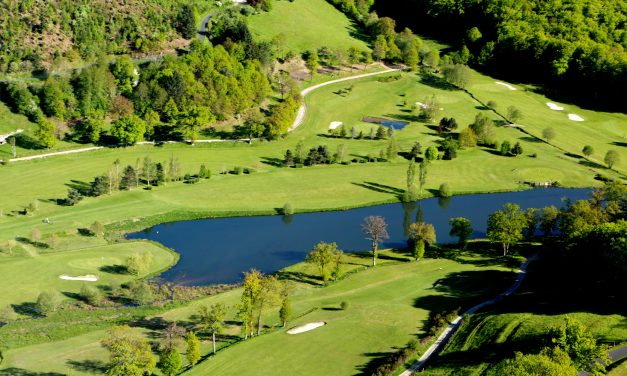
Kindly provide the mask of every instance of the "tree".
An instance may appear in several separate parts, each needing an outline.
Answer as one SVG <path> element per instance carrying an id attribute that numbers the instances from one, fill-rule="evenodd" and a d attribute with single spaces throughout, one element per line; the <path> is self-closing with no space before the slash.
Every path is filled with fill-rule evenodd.
<path id="1" fill-rule="evenodd" d="M 37 127 L 34 133 L 35 136 L 41 145 L 46 148 L 52 148 L 55 144 L 57 140 L 55 136 L 55 127 L 53 123 L 41 116 L 37 122 Z"/>
<path id="2" fill-rule="evenodd" d="M 594 374 L 597 372 L 604 372 L 604 367 L 596 360 L 598 359 L 606 364 L 609 363 L 608 347 L 605 345 L 599 345 L 589 330 L 581 323 L 570 317 L 566 317 L 564 324 L 558 327 L 552 329 L 550 334 L 552 338 L 552 342 L 569 355 L 577 369 L 585 370 Z"/>
<path id="3" fill-rule="evenodd" d="M 317 73 L 317 71 L 319 67 L 319 58 L 317 52 L 313 51 L 309 51 L 307 55 L 305 63 L 306 67 L 310 72 L 310 76 L 312 80 Z"/>
<path id="4" fill-rule="evenodd" d="M 146 128 L 145 121 L 135 115 L 127 115 L 120 118 L 112 123 L 111 131 L 111 135 L 117 138 L 120 144 L 127 146 L 133 145 L 143 138 Z"/>
<path id="5" fill-rule="evenodd" d="M 586 157 L 590 157 L 593 153 L 594 155 L 594 148 L 590 145 L 585 145 L 582 150 L 582 152 Z"/>
<path id="6" fill-rule="evenodd" d="M 186 338 L 186 357 L 190 365 L 193 366 L 201 359 L 200 346 L 200 342 L 196 335 L 193 331 L 189 331 Z"/>
<path id="7" fill-rule="evenodd" d="M 620 163 L 620 155 L 617 151 L 613 150 L 609 150 L 606 154 L 604 158 L 604 162 L 605 162 L 609 169 L 612 169 L 615 164 Z"/>
<path id="8" fill-rule="evenodd" d="M 522 113 L 519 109 L 514 106 L 509 106 L 507 110 L 507 119 L 511 122 L 509 123 L 513 124 L 523 119 Z"/>
<path id="9" fill-rule="evenodd" d="M 261 280 L 263 279 L 263 275 L 258 271 L 254 269 L 244 274 L 243 291 L 240 300 L 238 315 L 242 322 L 242 330 L 244 333 L 246 339 L 254 334 L 254 310 L 261 288 Z"/>
<path id="10" fill-rule="evenodd" d="M 224 320 L 226 313 L 226 306 L 222 303 L 217 303 L 209 307 L 205 305 L 199 308 L 199 313 L 201 324 L 207 330 L 212 334 L 213 353 L 216 354 L 216 334 L 220 334 L 223 330 Z"/>
<path id="11" fill-rule="evenodd" d="M 414 251 L 413 253 L 416 260 L 418 260 L 424 256 L 425 246 L 426 245 L 432 246 L 436 241 L 436 235 L 435 230 L 433 225 L 420 222 L 411 224 L 409 230 L 409 235 L 414 244 Z"/>
<path id="12" fill-rule="evenodd" d="M 130 96 L 132 94 L 133 88 L 135 82 L 138 78 L 135 67 L 131 59 L 128 55 L 121 55 L 112 66 L 111 71 L 113 75 L 116 79 L 116 82 L 119 92 L 126 96 Z"/>
<path id="13" fill-rule="evenodd" d="M 474 133 L 476 135 L 478 142 L 483 144 L 488 142 L 494 135 L 494 124 L 493 120 L 486 115 L 482 113 L 478 113 L 475 117 L 474 121 L 469 127 Z"/>
<path id="14" fill-rule="evenodd" d="M 491 214 L 488 219 L 487 234 L 488 238 L 493 242 L 501 243 L 504 257 L 509 252 L 511 245 L 516 243 L 524 237 L 522 232 L 527 223 L 526 215 L 520 209 L 519 205 L 511 203 L 506 203 L 502 209 Z"/>
<path id="15" fill-rule="evenodd" d="M 156 166 L 151 160 L 149 157 L 145 157 L 143 161 L 142 170 L 142 174 L 141 174 L 144 180 L 145 180 L 148 187 L 151 187 L 152 183 L 154 183 L 156 179 Z"/>
<path id="16" fill-rule="evenodd" d="M 543 209 L 542 210 L 540 218 L 539 227 L 541 231 L 543 231 L 545 236 L 549 236 L 552 232 L 558 228 L 558 223 L 560 215 L 560 212 L 558 208 L 554 206 L 548 206 Z"/>
<path id="17" fill-rule="evenodd" d="M 184 327 L 179 327 L 176 322 L 172 322 L 167 325 L 162 334 L 162 339 L 160 343 L 161 349 L 167 351 L 178 348 L 181 343 L 186 331 Z"/>
<path id="18" fill-rule="evenodd" d="M 455 86 L 461 89 L 467 88 L 470 82 L 470 69 L 466 65 L 458 64 L 449 64 L 443 68 L 442 72 L 446 81 Z"/>
<path id="19" fill-rule="evenodd" d="M 538 354 L 530 354 L 524 355 L 517 351 L 514 358 L 504 360 L 491 369 L 487 373 L 488 376 L 499 376 L 503 375 L 520 376 L 533 376 L 540 375 L 563 376 L 577 376 L 577 370 L 569 356 L 565 352 L 558 348 L 545 348 Z"/>
<path id="20" fill-rule="evenodd" d="M 449 235 L 458 237 L 458 243 L 463 249 L 466 246 L 468 238 L 472 235 L 473 231 L 472 225 L 470 220 L 462 217 L 458 217 L 456 218 L 451 218 L 449 221 L 451 228 Z"/>
<path id="21" fill-rule="evenodd" d="M 100 140 L 101 132 L 104 127 L 104 121 L 98 118 L 87 118 L 82 121 L 78 122 L 74 127 L 74 135 L 80 139 L 80 141 L 88 143 L 96 143 Z"/>
<path id="22" fill-rule="evenodd" d="M 14 309 L 11 305 L 5 305 L 7 306 L 0 307 L 0 323 L 5 324 L 14 321 L 18 319 L 18 316 Z M 0 363 L 1 365 L 1 360 Z"/>
<path id="23" fill-rule="evenodd" d="M 137 179 L 137 172 L 132 166 L 128 165 L 124 170 L 121 178 L 119 187 L 123 190 L 129 190 L 134 186 Z"/>
<path id="24" fill-rule="evenodd" d="M 135 253 L 126 259 L 126 268 L 128 273 L 136 276 L 140 276 L 145 274 L 149 271 L 152 260 L 152 254 L 149 252 L 142 253 Z"/>
<path id="25" fill-rule="evenodd" d="M 331 275 L 331 269 L 337 261 L 343 252 L 337 248 L 337 243 L 331 243 L 319 242 L 306 257 L 305 262 L 312 264 L 318 267 L 322 280 L 326 285 Z"/>
<path id="26" fill-rule="evenodd" d="M 181 127 L 192 144 L 194 144 L 197 139 L 200 128 L 209 124 L 214 118 L 209 109 L 205 106 L 191 105 L 187 111 L 179 113 L 177 125 Z"/>
<path id="27" fill-rule="evenodd" d="M 84 284 L 81 288 L 80 294 L 81 298 L 87 303 L 93 306 L 97 306 L 102 302 L 104 298 L 102 293 L 97 287 L 90 285 Z"/>
<path id="28" fill-rule="evenodd" d="M 440 63 L 440 55 L 438 50 L 432 50 L 426 54 L 423 61 L 424 64 L 434 69 L 437 69 Z"/>
<path id="29" fill-rule="evenodd" d="M 506 140 L 505 142 L 504 140 L 500 147 L 500 151 L 501 155 L 506 156 L 507 156 L 510 154 L 511 150 L 511 144 L 510 142 Z"/>
<path id="30" fill-rule="evenodd" d="M 426 120 L 424 121 L 436 123 L 438 119 L 441 109 L 441 105 L 439 101 L 435 95 L 424 99 L 424 103 L 420 106 L 419 105 L 420 111 L 420 116 Z"/>
<path id="31" fill-rule="evenodd" d="M 273 307 L 280 303 L 281 299 L 280 293 L 281 291 L 281 282 L 274 276 L 270 275 L 268 276 L 264 276 L 261 280 L 259 293 L 255 303 L 257 311 L 257 335 L 261 335 L 262 323 L 262 317 L 264 310 Z"/>
<path id="32" fill-rule="evenodd" d="M 398 149 L 396 140 L 394 136 L 391 136 L 389 139 L 388 145 L 386 149 L 386 158 L 388 161 L 392 161 L 396 157 L 398 153 Z"/>
<path id="33" fill-rule="evenodd" d="M 425 158 L 428 162 L 429 161 L 437 160 L 438 158 L 439 153 L 437 147 L 435 146 L 429 146 L 426 151 L 425 154 Z"/>
<path id="34" fill-rule="evenodd" d="M 57 310 L 61 304 L 61 298 L 58 292 L 54 291 L 45 291 L 40 293 L 38 297 L 35 305 L 35 309 L 38 314 L 45 316 Z"/>
<path id="35" fill-rule="evenodd" d="M 386 59 L 387 55 L 389 49 L 388 44 L 384 36 L 382 35 L 378 35 L 374 43 L 373 48 L 372 57 L 377 61 L 381 61 L 385 59 Z"/>
<path id="36" fill-rule="evenodd" d="M 459 135 L 459 142 L 461 146 L 461 147 L 468 148 L 475 147 L 477 144 L 477 136 L 474 131 L 470 128 L 465 128 L 467 129 L 462 130 Z"/>
<path id="37" fill-rule="evenodd" d="M 546 142 L 550 142 L 554 137 L 555 139 L 556 134 L 554 130 L 555 129 L 548 127 L 550 128 L 547 128 L 543 129 L 542 134 L 542 138 L 546 140 Z"/>
<path id="38" fill-rule="evenodd" d="M 389 239 L 389 236 L 387 230 L 387 224 L 384 218 L 380 216 L 369 216 L 364 218 L 362 225 L 362 232 L 366 235 L 366 239 L 371 240 L 372 246 L 373 266 L 376 266 L 376 261 L 379 243 L 384 240 Z"/>
<path id="39" fill-rule="evenodd" d="M 450 187 L 448 183 L 442 183 L 439 188 L 439 189 L 438 193 L 440 198 L 446 198 L 451 197 L 451 191 Z"/>
<path id="40" fill-rule="evenodd" d="M 284 166 L 289 167 L 294 166 L 294 159 L 292 151 L 289 149 L 288 149 L 285 154 L 284 161 Z"/>
<path id="41" fill-rule="evenodd" d="M 195 8 L 193 4 L 184 4 L 181 8 L 178 17 L 178 29 L 182 36 L 186 39 L 191 39 L 195 37 L 197 33 L 196 22 L 196 18 L 195 16 L 196 12 Z"/>
<path id="42" fill-rule="evenodd" d="M 287 323 L 290 319 L 292 314 L 292 309 L 291 300 L 289 296 L 290 295 L 285 295 L 282 300 L 281 307 L 279 313 L 280 319 L 282 323 L 283 327 L 285 327 Z"/>
<path id="43" fill-rule="evenodd" d="M 422 147 L 420 143 L 421 142 L 416 142 L 413 146 L 409 154 L 412 159 L 416 160 L 418 157 L 422 152 Z"/>
<path id="44" fill-rule="evenodd" d="M 177 374 L 181 371 L 182 367 L 182 358 L 180 353 L 175 347 L 170 349 L 164 350 L 160 353 L 158 367 L 165 376 L 172 376 Z"/>
<path id="45" fill-rule="evenodd" d="M 523 154 L 523 149 L 521 144 L 519 143 L 521 142 L 516 142 L 516 143 L 512 149 L 511 152 L 514 156 L 517 156 Z"/>
<path id="46" fill-rule="evenodd" d="M 90 232 L 95 236 L 99 237 L 104 236 L 105 232 L 105 227 L 101 222 L 97 221 L 95 221 L 90 227 Z"/>
<path id="47" fill-rule="evenodd" d="M 417 194 L 415 184 L 416 166 L 414 158 L 410 158 L 409 164 L 407 172 L 406 185 L 406 191 L 404 195 L 404 201 L 406 202 L 415 201 L 417 198 Z"/>
<path id="48" fill-rule="evenodd" d="M 146 338 L 135 329 L 133 329 L 126 325 L 121 326 L 115 326 L 108 330 L 107 335 L 101 342 L 102 346 L 109 350 L 110 354 L 110 360 L 107 372 L 108 376 L 143 376 L 146 374 L 152 374 L 156 365 L 156 359 Z"/>

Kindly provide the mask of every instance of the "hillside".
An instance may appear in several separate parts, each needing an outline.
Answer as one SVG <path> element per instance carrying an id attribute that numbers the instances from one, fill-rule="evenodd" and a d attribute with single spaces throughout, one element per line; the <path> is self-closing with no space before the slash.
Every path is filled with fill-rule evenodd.
<path id="1" fill-rule="evenodd" d="M 36 70 L 49 68 L 62 57 L 69 61 L 92 57 L 100 53 L 127 53 L 131 52 L 146 53 L 167 49 L 184 43 L 184 39 L 195 36 L 195 21 L 193 8 L 187 6 L 188 2 L 181 0 L 117 0 L 109 1 L 33 0 L 19 1 L 2 1 L 0 5 L 0 72 L 11 72 Z M 201 1 L 196 5 L 202 9 L 208 7 L 208 2 Z"/>

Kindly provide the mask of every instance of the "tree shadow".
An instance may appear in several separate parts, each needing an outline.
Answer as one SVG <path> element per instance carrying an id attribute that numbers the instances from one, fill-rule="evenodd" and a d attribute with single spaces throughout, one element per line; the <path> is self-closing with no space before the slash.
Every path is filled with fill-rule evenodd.
<path id="1" fill-rule="evenodd" d="M 106 363 L 102 361 L 96 360 L 85 360 L 81 361 L 69 360 L 66 363 L 69 367 L 79 372 L 98 374 L 104 373 L 108 368 Z"/>
<path id="2" fill-rule="evenodd" d="M 20 133 L 15 136 L 15 141 L 16 146 L 23 149 L 34 150 L 41 150 L 45 148 L 41 145 L 38 140 L 25 133 Z"/>
<path id="3" fill-rule="evenodd" d="M 359 183 L 353 182 L 352 184 L 357 186 L 371 190 L 376 192 L 392 194 L 400 198 L 403 196 L 404 190 L 398 188 L 377 183 L 373 182 L 367 182 Z"/>
<path id="4" fill-rule="evenodd" d="M 284 162 L 282 159 L 278 158 L 266 157 L 262 157 L 261 160 L 262 163 L 272 166 L 277 167 L 285 167 Z"/>
<path id="5" fill-rule="evenodd" d="M 13 309 L 16 313 L 21 315 L 33 317 L 33 318 L 40 317 L 40 315 L 37 310 L 36 303 L 32 302 L 22 302 L 24 303 L 17 304 L 13 304 L 11 305 Z"/>
<path id="6" fill-rule="evenodd" d="M 606 166 L 604 166 L 598 163 L 588 160 L 580 160 L 578 163 L 584 166 L 592 168 L 606 169 Z"/>
<path id="7" fill-rule="evenodd" d="M 581 159 L 584 157 L 582 156 L 581 155 L 568 152 L 567 151 L 564 155 L 571 158 L 577 159 Z"/>
<path id="8" fill-rule="evenodd" d="M 89 183 L 82 181 L 76 180 L 72 180 L 70 181 L 72 182 L 64 184 L 68 187 L 74 189 L 79 192 L 82 196 L 90 196 L 91 194 L 91 186 Z"/>
<path id="9" fill-rule="evenodd" d="M 420 76 L 420 83 L 424 84 L 431 87 L 442 90 L 451 91 L 456 91 L 460 90 L 460 89 L 444 80 L 444 79 L 434 75 L 428 74 L 424 74 Z"/>
<path id="10" fill-rule="evenodd" d="M 413 115 L 407 114 L 396 114 L 388 113 L 383 115 L 383 116 L 391 118 L 398 120 L 410 122 L 417 122 L 421 120 L 420 116 Z"/>
<path id="11" fill-rule="evenodd" d="M 54 372 L 39 372 L 29 371 L 21 368 L 11 367 L 12 368 L 7 368 L 0 370 L 0 376 L 65 376 L 65 374 L 58 373 Z"/>
<path id="12" fill-rule="evenodd" d="M 121 275 L 128 274 L 128 270 L 126 266 L 124 265 L 104 265 L 99 268 L 99 271 L 106 273 L 113 274 Z"/>
<path id="13" fill-rule="evenodd" d="M 622 147 L 627 147 L 627 142 L 611 142 L 611 145 Z"/>
<path id="14" fill-rule="evenodd" d="M 378 367 L 386 363 L 389 356 L 393 354 L 393 352 L 371 352 L 361 354 L 370 358 L 371 358 L 367 363 L 357 366 L 356 368 L 358 372 L 357 375 L 369 376 L 373 375 Z"/>
<path id="15" fill-rule="evenodd" d="M 23 237 L 16 237 L 15 240 L 23 244 L 25 244 L 30 245 L 39 249 L 47 249 L 51 247 L 46 243 L 38 241 L 34 241 L 30 239 Z"/>
<path id="16" fill-rule="evenodd" d="M 308 274 L 301 272 L 297 272 L 281 270 L 273 273 L 278 279 L 283 280 L 289 280 L 314 286 L 318 286 L 323 284 L 321 276 L 316 276 Z"/>
<path id="17" fill-rule="evenodd" d="M 520 140 L 523 141 L 531 143 L 544 143 L 544 141 L 538 138 L 529 136 L 523 136 L 525 137 L 521 137 Z"/>

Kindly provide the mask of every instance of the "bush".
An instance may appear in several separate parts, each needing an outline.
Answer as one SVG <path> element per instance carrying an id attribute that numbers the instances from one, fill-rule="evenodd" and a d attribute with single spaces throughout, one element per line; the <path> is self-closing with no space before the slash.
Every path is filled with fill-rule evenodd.
<path id="1" fill-rule="evenodd" d="M 6 305 L 8 306 L 1 307 L 0 310 L 0 324 L 6 324 L 13 321 L 17 320 L 18 316 L 11 305 Z"/>
<path id="2" fill-rule="evenodd" d="M 292 203 L 287 203 L 283 206 L 282 210 L 282 214 L 285 215 L 290 215 L 294 214 L 294 210 L 291 204 Z"/>
<path id="3" fill-rule="evenodd" d="M 57 310 L 61 304 L 62 300 L 58 292 L 54 291 L 46 291 L 41 293 L 38 297 L 35 305 L 35 309 L 38 314 L 45 316 Z"/>
<path id="4" fill-rule="evenodd" d="M 442 183 L 439 188 L 439 197 L 444 197 L 442 198 L 450 197 L 451 195 L 451 190 L 449 185 L 447 184 L 449 183 Z"/>
<path id="5" fill-rule="evenodd" d="M 140 254 L 138 253 L 134 254 L 127 258 L 126 263 L 127 272 L 132 275 L 139 276 L 146 274 L 149 271 L 152 260 L 152 253 L 147 252 Z"/>
<path id="6" fill-rule="evenodd" d="M 243 167 L 237 166 L 236 168 L 235 166 L 234 173 L 237 175 L 242 175 L 244 171 Z"/>
<path id="7" fill-rule="evenodd" d="M 342 301 L 340 305 L 340 307 L 343 311 L 344 310 L 348 309 L 349 305 L 350 304 L 346 301 Z"/>
<path id="8" fill-rule="evenodd" d="M 80 294 L 82 300 L 89 304 L 93 306 L 97 306 L 101 304 L 103 300 L 103 294 L 96 286 L 84 284 L 81 289 Z"/>

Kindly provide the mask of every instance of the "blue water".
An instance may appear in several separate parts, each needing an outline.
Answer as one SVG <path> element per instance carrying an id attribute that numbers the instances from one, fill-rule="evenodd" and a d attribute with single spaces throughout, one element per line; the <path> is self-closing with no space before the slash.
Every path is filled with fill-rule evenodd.
<path id="1" fill-rule="evenodd" d="M 473 237 L 484 237 L 488 216 L 508 202 L 518 203 L 522 208 L 540 208 L 550 205 L 563 206 L 565 197 L 571 200 L 587 199 L 591 191 L 587 189 L 535 189 L 521 192 L 455 196 L 447 200 L 432 198 L 409 204 L 389 204 L 342 211 L 309 213 L 290 216 L 273 216 L 241 217 L 183 221 L 158 225 L 141 232 L 130 234 L 127 238 L 134 239 L 144 238 L 159 242 L 181 253 L 180 261 L 171 269 L 160 275 L 164 279 L 178 284 L 195 285 L 236 282 L 240 280 L 243 272 L 253 268 L 269 273 L 303 260 L 307 252 L 319 241 L 336 242 L 343 251 L 368 251 L 371 243 L 362 236 L 361 225 L 364 217 L 372 215 L 383 216 L 388 224 L 390 239 L 382 244 L 382 248 L 393 247 L 402 247 L 406 245 L 405 229 L 422 214 L 423 221 L 435 225 L 438 243 L 457 241 L 448 235 L 450 228 L 448 222 L 451 217 L 465 217 L 471 220 L 475 230 Z"/>
<path id="2" fill-rule="evenodd" d="M 381 123 L 383 125 L 392 128 L 396 130 L 401 130 L 406 127 L 409 123 L 410 122 L 402 121 L 395 121 L 389 120 L 391 121 L 385 121 Z"/>

